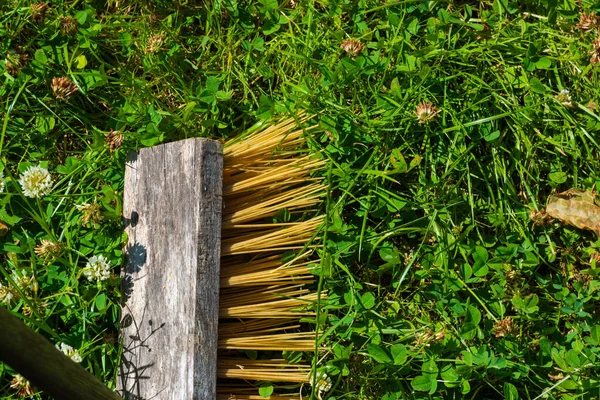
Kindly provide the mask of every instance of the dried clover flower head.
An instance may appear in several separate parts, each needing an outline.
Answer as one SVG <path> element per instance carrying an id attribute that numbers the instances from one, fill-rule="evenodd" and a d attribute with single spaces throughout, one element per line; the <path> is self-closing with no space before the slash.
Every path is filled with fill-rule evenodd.
<path id="1" fill-rule="evenodd" d="M 428 328 L 426 330 L 419 332 L 415 335 L 415 339 L 413 344 L 417 347 L 425 346 L 429 346 L 430 344 L 434 339 L 435 335 L 434 331 Z"/>
<path id="2" fill-rule="evenodd" d="M 423 331 L 418 332 L 415 336 L 415 339 L 413 343 L 415 347 L 427 346 L 427 347 L 434 343 L 443 341 L 446 335 L 445 331 L 443 328 L 437 332 L 435 332 L 431 329 L 428 328 Z"/>
<path id="3" fill-rule="evenodd" d="M 544 210 L 538 211 L 534 209 L 531 209 L 529 216 L 529 218 L 533 221 L 534 225 L 538 225 L 542 226 L 547 225 L 552 221 L 552 217 L 547 213 Z"/>
<path id="4" fill-rule="evenodd" d="M 99 223 L 102 219 L 101 206 L 95 201 L 92 203 L 84 203 L 80 205 L 75 205 L 78 210 L 84 212 L 80 220 L 83 226 L 87 225 L 91 222 L 95 223 Z"/>
<path id="5" fill-rule="evenodd" d="M 586 32 L 595 28 L 598 24 L 598 18 L 595 14 L 595 12 L 588 13 L 584 12 L 581 12 L 580 16 L 580 20 L 578 24 L 576 24 L 576 27 L 585 32 Z"/>
<path id="6" fill-rule="evenodd" d="M 428 124 L 435 119 L 435 118 L 440 111 L 432 103 L 426 102 L 421 102 L 416 108 L 415 113 L 417 120 L 419 124 Z"/>
<path id="7" fill-rule="evenodd" d="M 19 181 L 24 195 L 33 198 L 40 198 L 50 193 L 52 189 L 52 181 L 48 170 L 39 166 L 31 166 L 26 171 L 21 174 Z"/>
<path id="8" fill-rule="evenodd" d="M 600 37 L 595 40 L 592 43 L 593 48 L 591 52 L 590 51 L 591 56 L 590 61 L 591 64 L 594 65 L 598 64 L 600 61 Z"/>
<path id="9" fill-rule="evenodd" d="M 515 334 L 518 330 L 518 326 L 516 325 L 511 317 L 505 317 L 505 318 L 495 322 L 493 330 L 496 338 L 509 336 Z"/>
<path id="10" fill-rule="evenodd" d="M 10 387 L 16 390 L 18 395 L 21 397 L 33 396 L 34 392 L 29 381 L 25 379 L 22 375 L 18 374 L 12 378 Z"/>
<path id="11" fill-rule="evenodd" d="M 558 374 L 554 374 L 548 373 L 548 378 L 553 381 L 559 381 L 563 379 L 564 379 L 564 375 L 562 372 L 558 371 Z"/>
<path id="12" fill-rule="evenodd" d="M 70 16 L 62 16 L 58 18 L 59 24 L 59 29 L 62 35 L 73 35 L 77 33 L 79 29 L 77 24 L 77 20 L 74 17 Z"/>
<path id="13" fill-rule="evenodd" d="M 507 273 L 506 275 L 507 279 L 510 283 L 514 283 L 520 275 L 520 274 L 517 270 L 513 269 L 510 269 Z"/>
<path id="14" fill-rule="evenodd" d="M 594 280 L 593 276 L 584 272 L 579 271 L 575 271 L 573 274 L 572 279 L 576 282 L 583 286 L 584 288 L 588 288 L 591 283 Z"/>
<path id="15" fill-rule="evenodd" d="M 58 349 L 62 352 L 72 360 L 77 363 L 80 363 L 82 360 L 82 358 L 77 350 L 76 350 L 71 346 L 64 343 L 58 343 L 56 346 L 57 350 Z"/>
<path id="16" fill-rule="evenodd" d="M 442 342 L 444 339 L 446 334 L 444 329 L 441 329 L 441 330 L 435 333 L 434 337 L 434 341 L 438 342 Z"/>
<path id="17" fill-rule="evenodd" d="M 24 315 L 30 317 L 36 312 L 39 314 L 44 315 L 44 311 L 46 307 L 47 309 L 48 303 L 46 302 L 32 302 L 31 305 L 23 305 L 23 309 L 22 310 Z"/>
<path id="18" fill-rule="evenodd" d="M 74 82 L 67 77 L 53 77 L 51 87 L 57 99 L 63 100 L 67 100 L 73 94 L 78 91 L 78 89 Z"/>
<path id="19" fill-rule="evenodd" d="M 31 5 L 31 15 L 33 22 L 39 24 L 43 23 L 44 20 L 48 9 L 48 3 L 35 3 Z"/>
<path id="20" fill-rule="evenodd" d="M 11 302 L 15 296 L 14 292 L 12 291 L 10 287 L 4 286 L 1 282 L 0 285 L 0 303 L 5 304 L 10 306 Z"/>
<path id="21" fill-rule="evenodd" d="M 41 258 L 48 259 L 52 259 L 58 255 L 62 251 L 62 246 L 59 244 L 46 239 L 42 239 L 40 244 L 34 250 L 37 255 Z"/>
<path id="22" fill-rule="evenodd" d="M 110 151 L 115 151 L 120 148 L 121 145 L 123 140 L 124 136 L 121 131 L 119 131 L 111 130 L 111 132 L 106 134 L 105 135 L 106 142 L 109 147 Z"/>
<path id="23" fill-rule="evenodd" d="M 110 264 L 104 256 L 100 255 L 101 256 L 92 256 L 88 261 L 85 268 L 83 270 L 83 275 L 90 281 L 96 280 L 97 281 L 102 281 L 108 279 L 110 275 Z"/>
<path id="24" fill-rule="evenodd" d="M 114 344 L 118 342 L 118 338 L 119 339 L 117 334 L 113 332 L 108 332 L 103 335 L 103 342 L 109 344 Z"/>
<path id="25" fill-rule="evenodd" d="M 20 274 L 17 273 L 17 271 L 13 271 L 12 278 L 13 281 L 20 291 L 27 294 L 38 291 L 38 283 L 34 276 L 28 276 L 27 271 L 22 269 Z"/>
<path id="26" fill-rule="evenodd" d="M 566 89 L 562 89 L 555 97 L 555 99 L 561 103 L 563 105 L 567 107 L 573 107 L 572 98 L 570 94 L 570 91 Z"/>
<path id="27" fill-rule="evenodd" d="M 165 35 L 164 33 L 160 33 L 162 34 L 152 36 L 148 39 L 147 44 L 145 49 L 145 53 L 149 54 L 158 52 L 164 43 Z"/>
<path id="28" fill-rule="evenodd" d="M 315 380 L 315 390 L 318 398 L 322 400 L 322 395 L 332 389 L 332 382 L 330 378 L 325 372 L 321 371 L 317 373 Z"/>
<path id="29" fill-rule="evenodd" d="M 18 74 L 23 67 L 25 66 L 27 57 L 25 54 L 22 54 L 14 50 L 9 50 L 6 55 L 5 60 L 5 66 L 6 70 L 9 74 L 14 75 Z"/>
<path id="30" fill-rule="evenodd" d="M 363 49 L 364 47 L 360 41 L 356 39 L 350 38 L 352 39 L 346 39 L 341 45 L 341 47 L 349 56 L 354 57 L 358 56 Z"/>

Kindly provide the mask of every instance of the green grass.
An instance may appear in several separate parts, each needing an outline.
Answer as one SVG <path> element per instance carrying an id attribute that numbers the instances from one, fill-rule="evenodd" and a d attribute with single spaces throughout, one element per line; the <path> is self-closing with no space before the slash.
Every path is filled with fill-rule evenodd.
<path id="1" fill-rule="evenodd" d="M 600 104 L 599 69 L 590 60 L 598 30 L 583 31 L 577 25 L 581 11 L 600 10 L 600 5 L 587 0 L 403 1 L 212 1 L 208 2 L 52 1 L 43 23 L 32 21 L 30 1 L 0 2 L 0 93 L 1 111 L 0 161 L 6 184 L 0 199 L 0 220 L 7 228 L 0 231 L 0 283 L 15 295 L 6 306 L 51 340 L 79 348 L 83 366 L 113 388 L 118 367 L 119 269 L 123 262 L 120 214 L 125 156 L 129 150 L 189 137 L 227 138 L 259 121 L 304 111 L 315 114 L 326 134 L 311 138 L 312 146 L 328 158 L 327 234 L 321 256 L 320 288 L 329 293 L 319 306 L 320 343 L 329 348 L 315 359 L 315 366 L 330 377 L 333 387 L 321 396 L 330 399 L 594 399 L 600 396 L 599 270 L 591 257 L 599 252 L 600 242 L 593 233 L 554 223 L 536 226 L 529 217 L 531 210 L 543 210 L 549 194 L 570 188 L 591 189 L 600 181 L 600 118 L 591 103 Z M 25 197 L 17 180 L 29 166 L 41 164 L 52 173 L 53 192 L 39 199 Z M 101 282 L 88 281 L 81 272 L 92 255 L 105 255 L 112 266 L 112 277 Z M 69 77 L 79 89 L 66 101 L 58 100 L 50 87 L 54 77 Z M 14 371 L 0 364 L 0 397 L 19 398 L 10 384 Z M 103 220 L 84 224 L 78 205 L 98 201 Z M 441 111 L 427 124 L 419 124 L 414 111 L 421 102 L 430 102 Z M 59 252 L 48 258 L 34 252 L 43 239 L 62 244 Z M 104 134 L 120 130 L 125 137 L 119 150 L 109 150 Z M 78 33 L 60 34 L 59 17 L 74 16 Z M 365 46 L 355 57 L 345 53 L 340 44 L 353 37 Z M 556 98 L 563 89 L 570 92 L 571 105 Z M 20 284 L 21 271 L 36 278 Z"/>

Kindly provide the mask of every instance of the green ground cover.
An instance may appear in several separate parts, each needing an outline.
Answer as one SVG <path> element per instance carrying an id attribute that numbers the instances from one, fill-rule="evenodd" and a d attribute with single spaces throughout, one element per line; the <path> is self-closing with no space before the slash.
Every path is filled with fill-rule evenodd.
<path id="1" fill-rule="evenodd" d="M 232 0 L 158 2 L 126 1 L 53 1 L 49 4 L 0 0 L 0 169 L 4 175 L 0 205 L 0 302 L 54 342 L 72 346 L 82 365 L 113 388 L 118 367 L 119 270 L 122 262 L 121 202 L 125 156 L 129 150 L 189 137 L 226 138 L 260 121 L 305 111 L 313 113 L 326 133 L 311 140 L 331 162 L 324 175 L 330 188 L 324 210 L 328 214 L 319 285 L 329 296 L 319 306 L 320 344 L 331 348 L 314 360 L 320 372 L 328 374 L 332 388 L 305 395 L 333 399 L 595 399 L 600 397 L 599 246 L 597 235 L 548 220 L 542 214 L 548 195 L 571 188 L 592 189 L 600 182 L 599 121 L 600 24 L 593 14 L 600 6 L 585 0 L 401 1 L 339 0 L 320 1 Z M 12 369 L 0 364 L 0 398 L 43 398 L 15 380 Z"/>

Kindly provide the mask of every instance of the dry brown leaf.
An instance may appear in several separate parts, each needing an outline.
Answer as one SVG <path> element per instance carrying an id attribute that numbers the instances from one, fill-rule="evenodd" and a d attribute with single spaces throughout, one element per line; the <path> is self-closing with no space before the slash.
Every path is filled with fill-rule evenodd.
<path id="1" fill-rule="evenodd" d="M 0 220 L 0 237 L 5 237 L 8 232 L 9 228 L 8 227 L 4 222 Z"/>
<path id="2" fill-rule="evenodd" d="M 595 203 L 595 194 L 590 191 L 585 191 L 578 189 L 569 189 L 567 191 L 553 195 L 549 198 L 546 211 L 550 216 L 574 227 L 594 231 L 600 238 L 600 208 Z"/>

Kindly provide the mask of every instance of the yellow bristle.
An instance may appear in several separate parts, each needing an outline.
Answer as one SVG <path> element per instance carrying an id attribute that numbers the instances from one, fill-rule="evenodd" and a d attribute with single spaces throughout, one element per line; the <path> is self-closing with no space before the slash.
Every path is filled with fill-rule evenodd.
<path id="1" fill-rule="evenodd" d="M 310 373 L 310 365 L 290 364 L 283 360 L 251 360 L 239 358 L 232 359 L 224 358 L 218 361 L 217 374 L 219 378 L 228 378 L 271 381 L 278 382 L 291 382 L 302 383 L 306 382 Z"/>
<path id="2" fill-rule="evenodd" d="M 311 352 L 315 350 L 316 332 L 304 332 L 300 318 L 315 317 L 312 306 L 320 296 L 305 287 L 316 280 L 310 270 L 312 249 L 319 245 L 319 229 L 323 221 L 323 216 L 301 217 L 315 211 L 327 193 L 321 178 L 315 178 L 315 173 L 325 165 L 325 160 L 307 154 L 305 133 L 319 128 L 315 126 L 305 129 L 298 127 L 309 119 L 301 115 L 255 131 L 224 144 L 224 176 L 221 280 L 218 376 L 230 384 L 219 389 L 219 399 L 259 399 L 256 387 L 233 388 L 229 380 L 305 383 L 309 382 L 311 366 L 307 364 L 290 364 L 283 360 L 251 360 L 238 357 L 248 350 Z M 273 218 L 285 209 L 293 222 L 274 222 Z M 290 399 L 290 396 L 271 396 L 271 399 Z M 289 254 L 297 254 L 290 260 Z M 283 262 L 284 255 L 289 261 Z"/>

